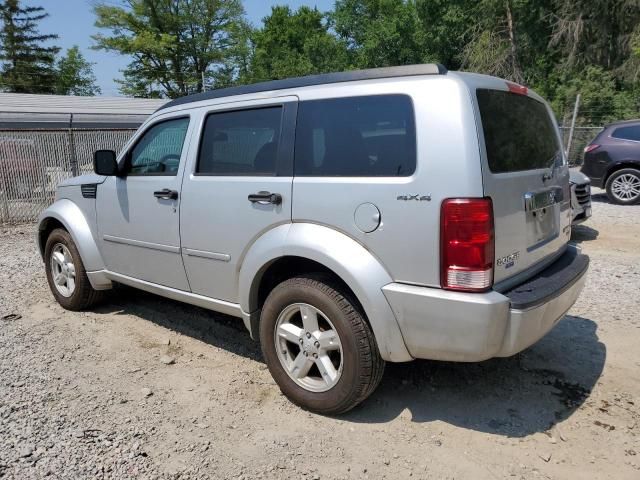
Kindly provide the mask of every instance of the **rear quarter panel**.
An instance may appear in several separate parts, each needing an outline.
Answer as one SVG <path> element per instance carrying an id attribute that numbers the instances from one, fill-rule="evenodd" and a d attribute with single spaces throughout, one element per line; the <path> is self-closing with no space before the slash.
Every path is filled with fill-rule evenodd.
<path id="1" fill-rule="evenodd" d="M 439 286 L 439 238 L 440 206 L 443 200 L 450 197 L 479 197 L 483 195 L 477 133 L 467 87 L 453 73 L 445 76 L 434 76 L 359 83 L 341 88 L 317 88 L 308 93 L 303 91 L 299 93 L 300 101 L 341 97 L 389 94 L 405 94 L 411 97 L 415 114 L 417 151 L 417 169 L 410 177 L 298 177 L 294 179 L 293 221 L 316 223 L 330 227 L 344 233 L 362 245 L 378 259 L 394 281 L 427 286 Z M 354 215 L 358 206 L 365 203 L 373 203 L 381 213 L 381 223 L 378 229 L 370 233 L 361 232 L 355 224 Z M 430 196 L 430 201 L 398 200 L 403 195 Z"/>

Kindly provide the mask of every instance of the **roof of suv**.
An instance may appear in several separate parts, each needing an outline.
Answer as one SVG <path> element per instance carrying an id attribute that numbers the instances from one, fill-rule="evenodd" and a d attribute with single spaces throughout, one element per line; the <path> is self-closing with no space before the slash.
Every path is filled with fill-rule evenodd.
<path id="1" fill-rule="evenodd" d="M 414 65 L 380 68 L 314 75 L 263 82 L 235 87 L 223 88 L 200 93 L 179 98 L 167 103 L 158 109 L 158 111 L 177 106 L 206 100 L 238 95 L 319 85 L 364 80 L 425 75 L 443 75 L 447 73 L 447 69 L 442 64 L 419 64 Z"/>
<path id="2" fill-rule="evenodd" d="M 619 121 L 606 124 L 604 128 L 616 127 L 630 125 L 640 124 L 640 119 L 633 119 L 631 120 Z"/>

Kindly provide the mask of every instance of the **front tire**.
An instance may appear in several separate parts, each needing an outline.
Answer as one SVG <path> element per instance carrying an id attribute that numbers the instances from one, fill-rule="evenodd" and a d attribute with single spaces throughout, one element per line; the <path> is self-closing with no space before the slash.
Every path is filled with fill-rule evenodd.
<path id="1" fill-rule="evenodd" d="M 44 256 L 47 279 L 51 290 L 57 302 L 65 309 L 75 311 L 84 310 L 98 303 L 103 297 L 103 292 L 93 289 L 88 278 L 78 250 L 69 233 L 63 229 L 55 229 L 50 233 L 46 243 Z"/>
<path id="2" fill-rule="evenodd" d="M 631 205 L 640 203 L 640 171 L 632 168 L 625 168 L 615 172 L 608 178 L 605 186 L 608 198 L 614 203 L 621 205 Z"/>
<path id="3" fill-rule="evenodd" d="M 355 301 L 327 276 L 310 276 L 288 279 L 273 289 L 266 300 L 262 310 L 260 325 L 260 337 L 263 354 L 271 374 L 283 393 L 294 403 L 304 408 L 318 413 L 331 415 L 343 413 L 353 408 L 369 396 L 380 382 L 384 368 L 384 362 L 380 356 L 374 335 Z"/>

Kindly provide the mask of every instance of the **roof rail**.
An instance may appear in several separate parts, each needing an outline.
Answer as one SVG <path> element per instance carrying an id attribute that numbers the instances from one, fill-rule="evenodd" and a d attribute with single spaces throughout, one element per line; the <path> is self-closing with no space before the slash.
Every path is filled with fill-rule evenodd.
<path id="1" fill-rule="evenodd" d="M 311 86 L 317 85 L 386 78 L 425 75 L 443 75 L 447 73 L 447 69 L 442 64 L 419 64 L 411 65 L 350 71 L 335 73 L 330 73 L 263 82 L 252 84 L 212 90 L 175 99 L 160 107 L 157 111 L 181 105 L 212 99 L 238 95 Z"/>

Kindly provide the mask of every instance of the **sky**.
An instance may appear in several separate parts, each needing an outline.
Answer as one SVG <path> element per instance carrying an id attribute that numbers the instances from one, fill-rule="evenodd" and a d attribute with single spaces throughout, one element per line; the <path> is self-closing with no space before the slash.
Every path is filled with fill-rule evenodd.
<path id="1" fill-rule="evenodd" d="M 75 45 L 79 46 L 84 56 L 90 61 L 94 63 L 94 72 L 103 95 L 110 96 L 119 95 L 118 86 L 112 79 L 121 77 L 120 71 L 128 64 L 127 57 L 108 52 L 91 50 L 93 41 L 90 37 L 99 31 L 94 25 L 95 18 L 91 7 L 97 0 L 23 0 L 24 4 L 30 6 L 42 6 L 51 15 L 40 23 L 41 33 L 54 33 L 59 35 L 59 39 L 53 42 L 65 50 Z M 296 9 L 300 6 L 305 5 L 317 8 L 322 11 L 326 11 L 332 8 L 334 0 L 242 0 L 249 20 L 254 26 L 262 25 L 262 19 L 269 14 L 273 5 L 289 5 L 292 9 Z M 107 3 L 117 3 L 113 0 L 107 0 Z"/>

